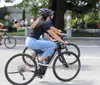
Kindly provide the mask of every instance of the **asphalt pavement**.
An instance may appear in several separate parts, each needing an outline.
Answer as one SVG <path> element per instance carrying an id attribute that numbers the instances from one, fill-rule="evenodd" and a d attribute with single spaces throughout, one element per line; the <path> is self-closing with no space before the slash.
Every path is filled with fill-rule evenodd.
<path id="1" fill-rule="evenodd" d="M 100 46 L 96 45 L 92 44 L 94 45 L 77 45 L 80 47 L 81 53 L 81 58 L 80 56 L 81 64 L 81 70 L 77 77 L 73 80 L 69 82 L 62 82 L 57 79 L 54 75 L 51 67 L 49 68 L 48 69 L 43 79 L 37 78 L 37 77 L 29 84 L 27 85 L 100 85 L 100 77 L 99 79 L 100 75 L 100 51 L 99 53 L 100 49 Z M 9 83 L 5 76 L 4 70 L 5 68 L 5 66 L 8 60 L 14 55 L 18 53 L 21 53 L 22 52 L 24 48 L 24 44 L 17 44 L 17 46 L 13 49 L 7 49 L 3 44 L 0 48 L 0 85 L 11 85 L 13 84 Z M 58 70 L 61 71 L 61 69 Z M 64 74 L 64 75 L 68 76 L 65 74 Z"/>
<path id="2" fill-rule="evenodd" d="M 100 78 L 99 80 L 100 74 L 100 53 L 99 55 L 100 47 L 100 38 L 98 37 L 70 37 L 72 38 L 68 38 L 67 41 L 71 43 L 77 44 L 80 48 L 81 52 L 81 63 L 82 65 L 81 70 L 78 76 L 73 80 L 69 82 L 62 82 L 57 79 L 54 75 L 52 71 L 52 68 L 49 68 L 46 74 L 43 79 L 36 78 L 28 85 L 100 85 Z M 22 52 L 25 47 L 24 42 L 25 44 L 25 38 L 27 37 L 23 36 L 12 36 L 16 38 L 17 42 L 17 46 L 13 49 L 7 49 L 4 45 L 0 47 L 0 55 L 1 53 L 0 66 L 1 70 L 0 71 L 0 85 L 11 85 L 7 80 L 5 77 L 4 70 L 6 62 L 8 61 L 10 57 L 18 53 Z"/>

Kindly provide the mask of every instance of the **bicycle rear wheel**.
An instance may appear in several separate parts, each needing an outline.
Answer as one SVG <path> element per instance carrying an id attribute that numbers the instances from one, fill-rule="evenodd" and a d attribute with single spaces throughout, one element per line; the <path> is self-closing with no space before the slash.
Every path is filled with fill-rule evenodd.
<path id="1" fill-rule="evenodd" d="M 80 53 L 81 55 L 79 47 L 76 45 L 72 43 L 68 43 L 64 49 L 62 49 L 62 52 L 64 52 L 68 51 L 73 52 L 79 57 L 80 57 Z M 74 60 L 68 63 L 71 64 L 69 65 L 76 63 L 77 61 L 77 59 Z M 61 59 L 60 60 L 63 64 L 63 61 Z"/>
<path id="2" fill-rule="evenodd" d="M 34 59 L 36 55 L 37 54 L 33 51 L 35 50 L 29 49 L 28 47 L 25 47 L 24 51 L 23 49 L 23 53 L 24 53 L 31 55 Z M 27 57 L 22 56 L 24 57 L 22 57 L 24 63 L 30 66 L 30 67 L 34 66 L 32 65 L 28 62 L 27 61 Z"/>
<path id="3" fill-rule="evenodd" d="M 10 58 L 6 64 L 5 69 L 5 75 L 7 79 L 11 84 L 16 85 L 27 85 L 29 83 L 35 78 L 37 70 L 36 67 L 37 69 L 37 65 L 34 59 L 33 61 L 32 58 L 30 55 L 22 53 L 18 54 L 17 54 Z M 23 62 L 22 57 L 22 56 L 27 57 L 27 59 L 30 61 L 28 62 L 34 65 L 34 67 L 30 67 Z"/>
<path id="4" fill-rule="evenodd" d="M 80 70 L 81 66 L 80 60 L 79 59 L 75 53 L 71 52 L 64 52 L 62 53 L 63 57 L 62 59 L 64 59 L 64 64 L 61 64 L 63 63 L 59 61 L 59 56 L 56 57 L 53 64 L 53 72 L 57 79 L 58 79 L 64 82 L 70 81 L 74 79 L 78 74 Z M 69 64 L 68 63 L 74 60 L 75 59 L 78 61 L 76 63 L 71 65 Z"/>
<path id="5" fill-rule="evenodd" d="M 12 37 L 7 37 L 4 39 L 4 43 L 7 48 L 11 49 L 15 47 L 17 42 L 16 43 L 16 39 Z"/>

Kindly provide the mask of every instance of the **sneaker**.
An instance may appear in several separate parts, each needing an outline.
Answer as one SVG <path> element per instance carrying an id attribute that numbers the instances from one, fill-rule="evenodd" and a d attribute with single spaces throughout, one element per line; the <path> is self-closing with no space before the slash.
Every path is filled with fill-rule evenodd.
<path id="1" fill-rule="evenodd" d="M 41 67 L 37 70 L 37 74 L 38 78 L 41 78 L 42 79 L 46 72 L 47 68 L 46 66 L 38 65 Z"/>
<path id="2" fill-rule="evenodd" d="M 38 61 L 38 64 L 42 66 L 43 66 L 47 67 L 51 64 L 47 63 L 47 61 Z"/>
<path id="3" fill-rule="evenodd" d="M 42 79 L 43 77 L 42 73 L 41 75 L 41 71 L 40 67 L 37 71 L 37 77 Z"/>
<path id="4" fill-rule="evenodd" d="M 46 61 L 44 59 L 43 61 L 39 61 L 39 64 L 46 64 Z"/>

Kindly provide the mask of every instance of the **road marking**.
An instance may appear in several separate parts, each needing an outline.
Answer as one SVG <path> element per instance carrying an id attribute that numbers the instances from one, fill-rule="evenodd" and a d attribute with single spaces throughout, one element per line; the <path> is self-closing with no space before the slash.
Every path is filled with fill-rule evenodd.
<path id="1" fill-rule="evenodd" d="M 91 59 L 89 58 L 94 59 L 100 59 L 100 57 L 95 57 L 91 56 L 93 57 L 80 57 L 80 58 L 85 59 L 88 58 L 86 59 Z"/>

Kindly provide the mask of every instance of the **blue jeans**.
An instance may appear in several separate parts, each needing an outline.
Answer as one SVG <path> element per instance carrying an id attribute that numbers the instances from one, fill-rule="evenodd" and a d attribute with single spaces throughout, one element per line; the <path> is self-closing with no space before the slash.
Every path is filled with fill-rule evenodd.
<path id="1" fill-rule="evenodd" d="M 40 56 L 44 58 L 45 58 L 52 55 L 55 49 L 56 47 L 57 49 L 57 46 L 54 42 L 45 40 L 37 40 L 36 38 L 28 37 L 27 36 L 25 43 L 26 46 L 31 49 L 41 50 L 45 49 L 44 53 Z"/>
<path id="2" fill-rule="evenodd" d="M 44 36 L 44 38 L 42 34 L 40 37 L 41 40 L 50 40 L 48 39 Z"/>

